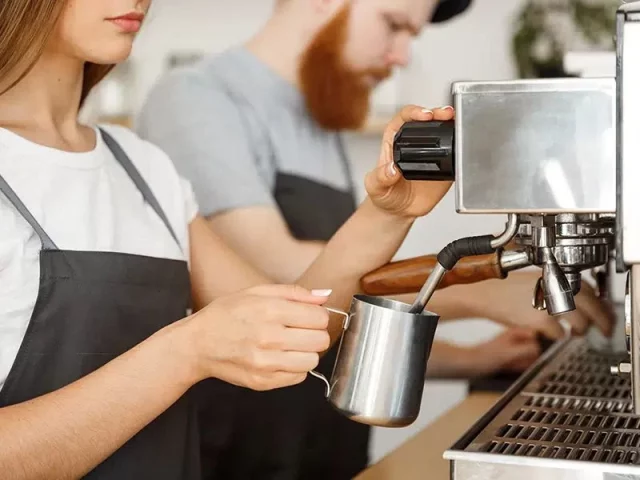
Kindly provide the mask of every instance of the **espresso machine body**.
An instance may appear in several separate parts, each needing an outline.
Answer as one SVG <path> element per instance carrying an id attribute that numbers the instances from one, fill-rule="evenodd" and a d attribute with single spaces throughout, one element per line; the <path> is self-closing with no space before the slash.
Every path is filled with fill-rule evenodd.
<path id="1" fill-rule="evenodd" d="M 456 113 L 455 128 L 456 206 L 459 213 L 509 214 L 616 213 L 616 84 L 614 79 L 568 79 L 491 82 L 460 82 L 453 85 Z"/>
<path id="2" fill-rule="evenodd" d="M 640 479 L 640 211 L 640 1 L 621 6 L 617 13 L 617 78 L 530 80 L 487 82 L 459 82 L 453 85 L 456 119 L 449 124 L 409 124 L 398 135 L 394 149 L 395 161 L 407 179 L 455 180 L 456 209 L 460 214 L 499 214 L 517 217 L 516 248 L 528 257 L 528 263 L 543 269 L 537 285 L 532 285 L 532 306 L 558 316 L 575 308 L 574 296 L 581 290 L 583 274 L 614 269 L 628 275 L 623 351 L 597 351 L 583 339 L 569 338 L 554 345 L 445 455 L 451 462 L 453 480 L 497 479 Z"/>

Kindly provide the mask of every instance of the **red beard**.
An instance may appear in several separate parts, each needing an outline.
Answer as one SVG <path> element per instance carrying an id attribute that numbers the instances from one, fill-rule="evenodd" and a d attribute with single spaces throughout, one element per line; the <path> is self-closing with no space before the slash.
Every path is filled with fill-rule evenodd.
<path id="1" fill-rule="evenodd" d="M 319 125 L 328 130 L 352 130 L 361 128 L 368 118 L 370 106 L 370 98 L 373 87 L 365 81 L 369 77 L 380 82 L 391 75 L 391 68 L 356 71 L 348 66 L 344 60 L 343 55 L 347 41 L 350 11 L 348 4 L 314 39 L 301 59 L 299 78 L 301 87 L 309 112 Z"/>

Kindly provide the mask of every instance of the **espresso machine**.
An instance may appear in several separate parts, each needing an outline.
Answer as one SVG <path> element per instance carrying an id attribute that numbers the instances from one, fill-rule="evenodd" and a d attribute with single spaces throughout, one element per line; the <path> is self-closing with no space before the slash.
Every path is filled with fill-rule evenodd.
<path id="1" fill-rule="evenodd" d="M 386 295 L 421 291 L 417 296 L 428 299 L 436 288 L 506 276 L 513 270 L 538 267 L 541 275 L 532 287 L 531 306 L 557 316 L 572 311 L 586 276 L 593 275 L 600 295 L 606 295 L 607 274 L 627 274 L 622 350 L 595 349 L 583 338 L 567 338 L 553 345 L 445 455 L 451 464 L 452 480 L 501 479 L 544 480 L 605 479 L 640 479 L 640 1 L 621 6 L 617 12 L 617 78 L 575 78 L 482 82 L 457 82 L 452 86 L 457 119 L 451 122 L 409 123 L 399 132 L 394 143 L 395 162 L 407 180 L 454 181 L 456 208 L 459 214 L 493 214 L 506 216 L 507 224 L 497 243 L 465 238 L 463 251 L 453 258 L 443 255 L 395 262 L 363 278 L 363 289 L 371 294 Z"/>

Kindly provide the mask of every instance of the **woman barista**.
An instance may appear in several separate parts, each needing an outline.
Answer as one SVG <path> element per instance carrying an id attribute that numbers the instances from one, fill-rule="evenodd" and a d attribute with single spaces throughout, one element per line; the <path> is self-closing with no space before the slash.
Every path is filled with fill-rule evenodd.
<path id="1" fill-rule="evenodd" d="M 113 127 L 94 128 L 78 123 L 78 109 L 89 91 L 113 65 L 127 58 L 151 0 L 4 0 L 0 6 L 0 344 L 0 459 L 3 478 L 110 478 L 196 479 L 200 477 L 199 440 L 190 388 L 203 379 L 214 378 L 260 391 L 297 384 L 318 364 L 318 352 L 325 351 L 341 326 L 322 307 L 332 292 L 305 290 L 320 285 L 333 287 L 331 306 L 346 307 L 363 273 L 389 262 L 416 217 L 429 213 L 450 185 L 405 182 L 393 167 L 389 145 L 396 131 L 408 120 L 452 119 L 452 110 L 426 111 L 418 107 L 408 107 L 389 124 L 378 167 L 367 177 L 369 197 L 326 246 L 322 254 L 297 282 L 298 287 L 260 286 L 269 282 L 223 245 L 199 216 L 188 184 L 179 178 L 165 154 L 126 130 Z M 198 313 L 190 314 L 192 297 Z"/>

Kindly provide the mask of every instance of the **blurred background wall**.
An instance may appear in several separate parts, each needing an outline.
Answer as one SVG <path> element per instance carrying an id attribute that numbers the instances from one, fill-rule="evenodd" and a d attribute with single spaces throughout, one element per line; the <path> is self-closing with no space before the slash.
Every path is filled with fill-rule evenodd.
<path id="1" fill-rule="evenodd" d="M 451 82 L 458 80 L 512 79 L 519 74 L 511 52 L 517 14 L 529 0 L 474 0 L 472 8 L 458 19 L 440 26 L 428 26 L 414 44 L 412 64 L 383 85 L 375 95 L 373 107 L 375 119 L 368 130 L 348 135 L 348 146 L 358 186 L 362 184 L 365 172 L 374 165 L 378 157 L 380 137 L 380 127 L 397 106 L 408 103 L 417 103 L 428 107 L 448 104 Z M 155 0 L 151 16 L 137 42 L 132 60 L 114 77 L 116 81 L 105 85 L 87 109 L 95 108 L 113 115 L 133 118 L 149 90 L 160 75 L 169 69 L 171 63 L 188 61 L 194 56 L 220 52 L 247 39 L 265 22 L 273 7 L 273 0 Z M 465 216 L 456 214 L 452 191 L 429 217 L 418 222 L 399 253 L 398 259 L 435 252 L 452 239 L 471 234 L 492 233 L 501 229 L 505 218 L 490 216 Z M 421 418 L 411 428 L 396 430 L 376 429 L 372 447 L 372 460 L 376 461 L 426 426 L 432 420 L 464 398 L 466 391 L 465 382 L 429 382 L 425 391 Z M 493 336 L 498 331 L 496 326 L 478 319 L 464 322 L 464 329 L 458 322 L 439 327 L 439 336 L 463 343 L 474 343 Z M 605 55 L 598 65 L 605 64 L 604 71 L 608 72 L 610 56 Z M 582 66 L 590 59 L 576 58 L 576 62 Z M 122 112 L 123 101 L 128 110 Z"/>

